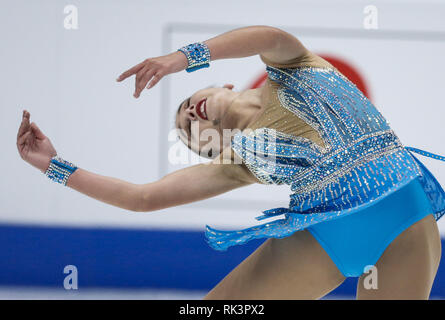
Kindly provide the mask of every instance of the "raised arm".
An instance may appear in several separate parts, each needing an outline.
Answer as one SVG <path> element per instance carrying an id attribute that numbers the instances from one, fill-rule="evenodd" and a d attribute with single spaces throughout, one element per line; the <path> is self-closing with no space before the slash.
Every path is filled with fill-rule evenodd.
<path id="1" fill-rule="evenodd" d="M 261 54 L 271 61 L 277 63 L 285 63 L 302 55 L 307 51 L 298 39 L 283 30 L 269 26 L 258 25 L 239 28 L 222 34 L 210 39 L 203 41 L 208 47 L 210 52 L 211 61 L 222 59 L 241 58 Z M 138 98 L 149 81 L 147 90 L 156 85 L 163 76 L 184 70 L 188 67 L 188 62 L 185 55 L 182 52 L 176 51 L 165 56 L 151 58 L 147 59 L 126 71 L 119 76 L 117 81 L 121 81 L 135 74 L 135 88 L 134 97 Z"/>
<path id="2" fill-rule="evenodd" d="M 252 26 L 236 29 L 205 41 L 204 42 L 209 48 L 211 55 L 211 60 L 238 58 L 246 57 L 260 54 L 272 61 L 278 63 L 285 63 L 302 55 L 306 52 L 306 49 L 299 40 L 292 35 L 280 29 L 273 27 L 272 26 Z"/>
<path id="3" fill-rule="evenodd" d="M 195 165 L 169 174 L 157 181 L 145 184 L 135 184 L 115 178 L 104 176 L 79 168 L 70 176 L 67 182 L 67 186 L 92 198 L 127 210 L 139 212 L 149 212 L 209 198 L 254 182 L 241 166 L 236 164 L 218 164 L 215 159 L 212 163 Z M 17 146 L 21 158 L 44 173 L 49 165 L 51 158 L 57 154 L 49 139 L 43 133 L 36 124 L 29 122 L 30 116 L 29 112 L 24 111 L 17 137 Z"/>

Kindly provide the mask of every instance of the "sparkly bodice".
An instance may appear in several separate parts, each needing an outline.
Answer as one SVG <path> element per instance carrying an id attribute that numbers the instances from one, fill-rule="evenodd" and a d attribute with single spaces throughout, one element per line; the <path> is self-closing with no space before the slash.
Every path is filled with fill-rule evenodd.
<path id="1" fill-rule="evenodd" d="M 255 238 L 266 237 L 283 237 L 314 224 L 348 215 L 397 190 L 416 178 L 422 179 L 425 190 L 432 201 L 437 219 L 445 212 L 445 194 L 436 180 L 424 178 L 430 173 L 402 144 L 385 119 L 376 108 L 353 83 L 332 66 L 315 67 L 307 66 L 292 68 L 279 68 L 267 65 L 268 81 L 274 82 L 277 98 L 282 108 L 300 120 L 301 128 L 298 136 L 269 127 L 263 127 L 260 120 L 250 131 L 238 133 L 233 137 L 231 146 L 234 152 L 257 179 L 266 184 L 288 184 L 291 188 L 289 207 L 266 210 L 259 220 L 281 215 L 286 217 L 261 225 L 238 231 L 218 231 L 207 226 L 206 234 L 208 243 L 217 250 L 224 250 L 233 245 L 240 244 Z"/>
<path id="2" fill-rule="evenodd" d="M 350 81 L 334 68 L 325 67 L 275 68 L 267 65 L 269 80 L 277 83 L 276 96 L 285 118 L 271 119 L 276 124 L 267 127 L 263 126 L 264 119 L 269 120 L 266 114 L 262 116 L 263 121 L 258 121 L 247 129 L 248 133 L 239 133 L 233 138 L 232 148 L 259 180 L 267 184 L 292 184 L 292 191 L 307 191 L 321 188 L 325 183 L 325 179 L 347 164 L 349 168 L 363 158 L 367 159 L 382 153 L 395 152 L 397 148 L 403 149 L 401 143 L 384 118 L 372 104 Z M 298 134 L 290 134 L 277 128 L 280 122 L 285 124 L 288 120 Z M 298 129 L 296 118 L 303 124 Z M 264 112 L 270 111 L 270 106 Z"/>

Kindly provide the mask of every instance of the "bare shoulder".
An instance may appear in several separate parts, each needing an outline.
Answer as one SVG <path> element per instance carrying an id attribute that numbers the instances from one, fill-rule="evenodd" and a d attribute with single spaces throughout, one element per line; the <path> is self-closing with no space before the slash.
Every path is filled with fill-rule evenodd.
<path id="1" fill-rule="evenodd" d="M 301 42 L 301 41 L 291 34 L 283 30 L 277 29 L 276 38 L 276 45 L 272 49 L 265 51 L 260 54 L 260 57 L 274 64 L 286 64 L 294 61 L 302 56 L 306 54 L 307 50 Z"/>
<path id="2" fill-rule="evenodd" d="M 212 161 L 212 164 L 219 165 L 224 175 L 231 179 L 238 181 L 246 185 L 256 183 L 261 183 L 253 174 L 242 161 L 235 153 L 232 148 L 228 147 L 223 150 L 219 156 Z"/>
<path id="3" fill-rule="evenodd" d="M 316 65 L 318 65 L 321 67 L 330 67 L 335 68 L 331 63 L 324 58 L 317 54 L 309 50 L 308 49 L 306 56 L 307 56 L 307 60 Z"/>
<path id="4" fill-rule="evenodd" d="M 288 68 L 311 67 L 325 67 L 334 68 L 334 66 L 326 60 L 317 54 L 312 51 L 305 48 L 301 54 L 292 59 L 284 61 L 276 62 L 280 60 L 275 60 L 269 56 L 264 54 L 260 54 L 260 58 L 266 65 L 271 66 L 277 68 Z"/>

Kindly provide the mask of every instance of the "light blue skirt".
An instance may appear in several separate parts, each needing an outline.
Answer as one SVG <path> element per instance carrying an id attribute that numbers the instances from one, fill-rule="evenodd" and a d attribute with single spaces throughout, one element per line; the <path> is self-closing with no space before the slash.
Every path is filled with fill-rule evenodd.
<path id="1" fill-rule="evenodd" d="M 414 179 L 410 183 L 371 206 L 346 217 L 313 225 L 307 229 L 319 242 L 345 277 L 359 277 L 370 266 L 374 266 L 387 247 L 395 238 L 412 225 L 429 215 L 433 213 L 433 208 L 418 178 Z"/>

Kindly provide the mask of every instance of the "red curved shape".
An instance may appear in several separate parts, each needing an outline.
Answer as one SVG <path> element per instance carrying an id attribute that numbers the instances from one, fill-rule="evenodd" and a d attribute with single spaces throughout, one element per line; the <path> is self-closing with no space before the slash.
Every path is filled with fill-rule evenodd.
<path id="1" fill-rule="evenodd" d="M 261 87 L 266 80 L 268 75 L 267 76 L 267 72 L 264 72 L 255 80 L 254 81 L 249 87 L 249 89 L 253 89 L 256 88 Z"/>

